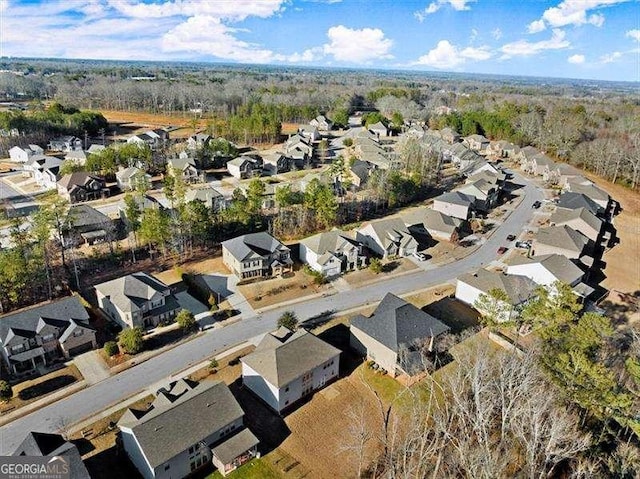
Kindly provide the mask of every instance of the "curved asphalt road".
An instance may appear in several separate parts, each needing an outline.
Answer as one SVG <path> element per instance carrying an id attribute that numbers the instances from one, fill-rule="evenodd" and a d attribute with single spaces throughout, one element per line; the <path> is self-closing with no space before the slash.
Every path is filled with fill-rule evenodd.
<path id="1" fill-rule="evenodd" d="M 458 261 L 430 270 L 393 278 L 387 281 L 273 310 L 253 318 L 249 318 L 219 329 L 213 329 L 201 336 L 65 398 L 16 420 L 0 428 L 0 455 L 11 454 L 29 431 L 54 432 L 60 430 L 63 424 L 68 425 L 81 421 L 126 398 L 131 396 L 176 373 L 205 360 L 216 352 L 241 343 L 250 338 L 274 329 L 278 318 L 284 310 L 294 310 L 299 318 L 308 318 L 328 310 L 340 311 L 379 301 L 388 292 L 403 294 L 444 283 L 472 270 L 477 269 L 496 259 L 498 248 L 505 243 L 506 236 L 510 234 L 518 235 L 531 219 L 533 213 L 532 203 L 545 199 L 543 193 L 538 187 L 516 174 L 514 180 L 525 187 L 519 193 L 525 192 L 523 201 L 494 232 L 483 246 L 470 255 Z"/>

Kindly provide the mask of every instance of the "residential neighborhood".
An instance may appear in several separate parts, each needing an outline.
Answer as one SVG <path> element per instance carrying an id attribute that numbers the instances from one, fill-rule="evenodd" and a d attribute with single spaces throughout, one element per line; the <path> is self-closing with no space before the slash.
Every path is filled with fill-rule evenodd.
<path id="1" fill-rule="evenodd" d="M 561 437 L 571 437 L 587 423 L 601 424 L 587 399 L 596 393 L 565 378 L 623 336 L 625 354 L 601 383 L 623 380 L 625 390 L 601 435 L 618 435 L 633 444 L 637 337 L 625 325 L 637 316 L 635 292 L 619 287 L 635 258 L 626 185 L 608 182 L 555 145 L 518 133 L 463 107 L 473 94 L 456 92 L 457 108 L 444 90 L 429 93 L 440 100 L 416 111 L 420 89 L 397 89 L 376 78 L 368 96 L 354 95 L 348 108 L 270 107 L 268 102 L 209 105 L 204 98 L 184 100 L 182 116 L 164 113 L 160 104 L 134 120 L 105 108 L 104 126 L 87 131 L 54 129 L 45 137 L 6 134 L 16 145 L 4 149 L 0 184 L 0 453 L 9 456 L 60 456 L 75 478 L 364 477 L 524 477 L 524 467 L 505 472 L 468 474 L 450 448 L 450 428 L 463 416 L 446 416 L 479 391 L 503 387 L 489 372 L 528 392 L 564 381 L 580 393 L 563 411 Z M 544 477 L 572 477 L 577 463 L 555 456 Z M 519 118 L 518 128 L 532 128 L 534 112 L 515 102 L 503 108 Z M 267 74 L 258 95 L 273 101 L 286 93 Z M 138 88 L 160 84 L 153 77 L 134 72 L 126 79 Z M 446 456 L 417 456 L 416 444 L 429 439 L 429 451 L 446 450 Z M 521 456 L 528 454 L 517 430 L 504 426 Z M 86 113 L 51 102 L 58 116 Z M 193 73 L 193 84 L 219 81 Z M 554 409 L 572 393 L 553 394 Z M 478 438 L 471 428 L 456 436 Z M 514 461 L 506 442 L 499 448 Z"/>

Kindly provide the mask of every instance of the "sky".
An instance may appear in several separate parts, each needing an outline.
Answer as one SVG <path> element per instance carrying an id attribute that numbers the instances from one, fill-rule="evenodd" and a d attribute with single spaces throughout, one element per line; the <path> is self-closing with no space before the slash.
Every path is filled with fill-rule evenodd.
<path id="1" fill-rule="evenodd" d="M 132 0 L 0 0 L 0 56 L 135 60 L 168 60 L 429 71 L 442 71 L 629 81 L 640 81 L 640 0 Z"/>

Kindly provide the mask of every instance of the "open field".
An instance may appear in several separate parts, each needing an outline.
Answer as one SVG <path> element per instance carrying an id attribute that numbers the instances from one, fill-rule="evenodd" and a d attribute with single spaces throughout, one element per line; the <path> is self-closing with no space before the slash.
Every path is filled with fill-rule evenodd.
<path id="1" fill-rule="evenodd" d="M 193 114 L 166 114 L 130 111 L 100 110 L 104 117 L 111 123 L 124 123 L 145 126 L 151 128 L 156 128 L 169 126 L 184 127 L 192 127 L 193 118 Z M 208 120 L 201 119 L 198 122 L 198 128 L 205 128 Z"/>
<path id="2" fill-rule="evenodd" d="M 216 272 L 227 275 L 229 272 L 227 268 L 223 265 L 221 256 L 215 256 L 207 259 L 189 262 L 180 265 L 173 268 L 169 269 L 153 274 L 153 276 L 169 285 L 180 283 L 182 280 L 181 273 L 201 274 L 212 273 Z"/>

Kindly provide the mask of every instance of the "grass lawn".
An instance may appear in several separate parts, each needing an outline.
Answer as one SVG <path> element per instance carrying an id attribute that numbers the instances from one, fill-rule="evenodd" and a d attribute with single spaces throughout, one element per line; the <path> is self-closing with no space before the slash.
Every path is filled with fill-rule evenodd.
<path id="1" fill-rule="evenodd" d="M 229 479 L 279 479 L 285 477 L 278 469 L 271 464 L 267 457 L 262 457 L 250 461 L 226 476 Z M 222 479 L 224 477 L 220 472 L 216 471 L 205 478 L 208 479 Z"/>
<path id="2" fill-rule="evenodd" d="M 382 268 L 382 272 L 377 274 L 367 268 L 347 273 L 343 276 L 346 282 L 350 284 L 351 286 L 356 287 L 373 282 L 386 280 L 391 276 L 420 269 L 412 261 L 406 258 L 395 258 L 397 259 L 385 260 L 381 260 Z"/>
<path id="3" fill-rule="evenodd" d="M 0 413 L 12 411 L 44 397 L 60 389 L 83 379 L 81 374 L 76 366 L 72 364 L 45 375 L 36 378 L 31 380 L 24 381 L 13 386 L 13 397 L 9 402 L 0 403 Z"/>

